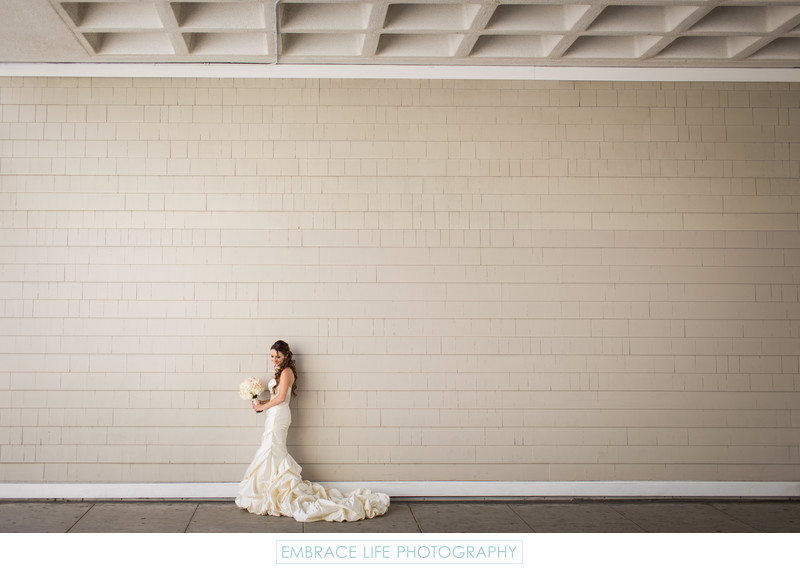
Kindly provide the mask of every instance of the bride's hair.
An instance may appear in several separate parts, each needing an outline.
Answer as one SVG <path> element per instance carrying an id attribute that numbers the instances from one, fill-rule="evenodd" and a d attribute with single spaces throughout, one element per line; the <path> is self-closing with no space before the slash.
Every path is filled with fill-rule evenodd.
<path id="1" fill-rule="evenodd" d="M 293 354 L 288 344 L 282 340 L 277 340 L 272 346 L 270 351 L 274 350 L 275 351 L 286 356 L 285 360 L 281 366 L 275 370 L 275 374 L 274 379 L 279 382 L 281 374 L 287 367 L 294 373 L 294 382 L 292 386 L 292 395 L 296 397 L 297 381 L 297 377 L 296 364 L 293 358 Z"/>

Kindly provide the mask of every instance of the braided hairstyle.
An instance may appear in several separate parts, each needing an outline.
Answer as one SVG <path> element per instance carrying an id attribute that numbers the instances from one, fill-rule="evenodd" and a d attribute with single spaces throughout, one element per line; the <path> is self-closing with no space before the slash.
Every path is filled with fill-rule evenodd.
<path id="1" fill-rule="evenodd" d="M 287 367 L 293 372 L 295 380 L 291 387 L 292 396 L 296 396 L 297 378 L 296 364 L 293 358 L 293 354 L 288 344 L 282 340 L 277 340 L 270 349 L 286 356 L 286 358 L 281 366 L 275 370 L 275 374 L 274 379 L 279 383 L 281 374 Z"/>

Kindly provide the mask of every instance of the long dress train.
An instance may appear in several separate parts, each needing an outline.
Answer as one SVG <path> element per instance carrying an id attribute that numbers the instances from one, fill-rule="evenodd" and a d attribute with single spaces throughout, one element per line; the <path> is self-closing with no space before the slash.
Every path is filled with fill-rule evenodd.
<path id="1" fill-rule="evenodd" d="M 384 514 L 389 508 L 389 495 L 360 488 L 346 495 L 333 488 L 329 488 L 301 479 L 301 468 L 288 452 L 286 442 L 291 416 L 289 405 L 291 396 L 290 390 L 284 402 L 266 410 L 265 428 L 260 446 L 239 485 L 236 505 L 254 514 L 292 517 L 301 522 L 321 521 L 355 521 Z M 269 387 L 275 386 L 272 380 Z"/>

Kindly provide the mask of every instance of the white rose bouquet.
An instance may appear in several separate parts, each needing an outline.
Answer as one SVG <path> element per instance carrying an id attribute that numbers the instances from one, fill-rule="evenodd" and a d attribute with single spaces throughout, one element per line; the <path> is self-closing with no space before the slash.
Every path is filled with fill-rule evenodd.
<path id="1" fill-rule="evenodd" d="M 239 387 L 239 395 L 243 400 L 256 399 L 265 389 L 263 382 L 259 379 L 255 377 L 250 377 L 241 383 Z"/>

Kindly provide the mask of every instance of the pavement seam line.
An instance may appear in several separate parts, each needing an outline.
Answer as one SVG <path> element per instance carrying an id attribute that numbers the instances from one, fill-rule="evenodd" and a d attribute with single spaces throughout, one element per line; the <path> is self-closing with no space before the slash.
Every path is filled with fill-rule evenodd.
<path id="1" fill-rule="evenodd" d="M 410 502 L 409 504 L 407 504 L 413 520 L 414 522 L 417 527 L 419 533 L 425 533 L 417 519 L 414 513 L 414 511 Z"/>
<path id="2" fill-rule="evenodd" d="M 534 527 L 530 524 L 514 509 L 513 505 L 509 504 L 506 504 L 509 508 L 520 520 L 523 524 L 529 528 L 531 532 L 536 533 L 537 533 Z"/>
<path id="3" fill-rule="evenodd" d="M 188 521 L 183 533 L 187 533 L 188 529 L 190 526 L 199 508 L 200 504 L 199 502 L 195 504 L 195 508 L 191 516 Z"/>
<path id="4" fill-rule="evenodd" d="M 66 530 L 65 533 L 69 533 L 90 511 L 94 508 L 96 504 L 92 503 L 88 509 L 81 515 L 82 516 Z"/>
<path id="5" fill-rule="evenodd" d="M 741 520 L 737 517 L 720 509 L 715 503 L 709 503 L 710 506 L 720 513 L 746 526 L 753 530 L 757 533 L 764 533 L 763 531 L 746 522 Z"/>
<path id="6" fill-rule="evenodd" d="M 626 520 L 630 522 L 634 525 L 640 530 L 645 533 L 651 533 L 646 529 L 637 523 L 637 522 L 615 508 L 614 505 L 609 504 L 608 508 L 610 508 L 617 513 Z"/>

